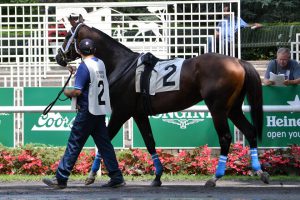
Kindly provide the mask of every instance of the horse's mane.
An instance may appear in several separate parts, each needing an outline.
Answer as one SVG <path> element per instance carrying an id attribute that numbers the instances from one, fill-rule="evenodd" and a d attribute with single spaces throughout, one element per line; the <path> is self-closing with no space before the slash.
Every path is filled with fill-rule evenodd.
<path id="1" fill-rule="evenodd" d="M 114 39 L 110 36 L 100 30 L 93 27 L 91 29 L 98 34 L 106 40 L 104 41 L 109 41 L 113 44 L 111 45 L 115 45 L 122 48 L 126 50 L 126 51 L 133 52 L 133 51 L 124 45 Z"/>

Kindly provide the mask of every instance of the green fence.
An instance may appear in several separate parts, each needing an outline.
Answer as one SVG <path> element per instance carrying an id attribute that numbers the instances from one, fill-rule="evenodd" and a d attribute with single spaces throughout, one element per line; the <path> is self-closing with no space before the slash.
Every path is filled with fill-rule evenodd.
<path id="1" fill-rule="evenodd" d="M 290 145 L 295 144 L 300 145 L 300 112 L 264 112 L 263 116 L 264 118 L 263 130 L 262 135 L 263 135 L 261 144 L 260 142 L 258 147 L 286 147 Z M 299 101 L 300 93 L 300 86 L 263 86 L 263 93 L 264 105 L 281 106 L 281 105 L 285 106 L 292 105 L 300 106 L 300 99 Z"/>
<path id="2" fill-rule="evenodd" d="M 243 48 L 264 47 L 280 47 L 284 46 L 289 47 L 291 44 L 291 42 L 296 41 L 296 33 L 300 33 L 300 25 L 282 25 L 278 26 L 263 26 L 262 28 L 256 29 L 247 28 L 241 29 L 241 47 Z"/>
<path id="3" fill-rule="evenodd" d="M 173 112 L 149 117 L 157 147 L 160 148 L 191 148 L 201 146 L 206 144 L 210 147 L 219 147 L 218 137 L 213 125 L 212 118 L 209 112 Z M 41 113 L 29 113 L 25 112 L 23 120 L 24 127 L 22 140 L 24 144 L 33 143 L 37 143 L 55 146 L 65 146 L 68 138 L 71 126 L 76 113 L 61 113 L 59 112 L 49 113 L 45 116 Z M 275 147 L 281 148 L 294 144 L 300 145 L 300 112 L 264 112 L 263 137 L 259 147 L 264 147 L 268 148 Z M 281 106 L 286 106 L 291 105 L 300 106 L 300 86 L 263 86 L 264 105 Z M 43 87 L 35 88 L 30 88 L 24 87 L 24 106 L 47 106 L 51 100 L 55 98 L 60 88 L 47 88 Z M 10 147 L 14 146 L 15 129 L 14 124 L 14 113 L 0 113 L 0 143 L 6 146 Z M 0 98 L 0 106 L 13 106 L 14 102 L 14 88 L 0 88 L 0 96 L 6 98 Z M 132 127 L 132 148 L 144 148 L 145 144 L 135 122 Z M 123 130 L 122 128 L 112 142 L 116 148 L 124 148 L 125 144 Z M 71 101 L 58 101 L 56 105 L 70 105 Z M 94 143 L 90 137 L 85 147 L 94 147 Z M 231 134 L 233 132 L 234 127 L 230 121 Z"/>
<path id="4" fill-rule="evenodd" d="M 45 116 L 41 113 L 24 113 L 24 144 L 33 143 L 39 143 L 54 146 L 66 146 L 72 124 L 74 120 L 76 113 L 70 113 L 50 112 Z M 35 88 L 31 87 L 30 88 L 24 87 L 24 106 L 47 106 L 56 96 L 61 88 L 51 87 L 39 87 Z M 115 148 L 124 148 L 123 132 L 122 128 L 112 142 Z M 85 147 L 94 147 L 95 145 L 91 137 L 90 137 L 86 143 Z M 56 105 L 71 105 L 70 99 L 65 101 L 57 101 Z"/>
<path id="5" fill-rule="evenodd" d="M 171 112 L 173 113 L 160 114 L 149 118 L 157 148 L 192 148 L 201 146 L 206 144 L 210 147 L 219 147 L 219 140 L 216 132 L 213 125 L 212 118 L 209 112 Z M 133 147 L 144 148 L 145 146 L 144 142 L 135 122 L 133 125 Z M 231 132 L 233 132 L 233 126 L 231 122 L 230 124 Z M 203 103 L 198 105 L 204 105 Z"/>
<path id="6" fill-rule="evenodd" d="M 157 148 L 185 148 L 202 146 L 206 144 L 210 147 L 219 147 L 219 144 L 217 134 L 214 128 L 211 116 L 208 112 L 176 112 L 172 113 L 162 114 L 149 117 L 152 128 Z M 286 147 L 292 144 L 300 145 L 300 112 L 264 112 L 264 121 L 262 142 L 259 143 L 259 147 L 278 147 L 276 148 Z M 300 86 L 284 86 L 280 87 L 274 86 L 265 86 L 263 90 L 264 105 L 276 105 L 281 106 L 296 105 L 300 106 Z M 133 128 L 133 147 L 146 147 L 137 126 L 134 123 Z M 231 133 L 233 133 L 233 126 L 230 122 Z"/>
<path id="7" fill-rule="evenodd" d="M 14 147 L 14 114 L 12 113 L 0 113 L 0 143 L 5 146 L 10 147 Z M 14 101 L 14 89 L 12 88 L 0 88 L 0 106 L 13 106 L 14 104 L 13 99 Z"/>

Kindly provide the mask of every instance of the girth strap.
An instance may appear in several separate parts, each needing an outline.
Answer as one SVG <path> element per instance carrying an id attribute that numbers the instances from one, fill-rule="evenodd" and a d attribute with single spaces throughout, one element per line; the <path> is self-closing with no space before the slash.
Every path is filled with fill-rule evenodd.
<path id="1" fill-rule="evenodd" d="M 142 58 L 141 62 L 144 64 L 144 70 L 141 74 L 140 81 L 140 88 L 142 96 L 143 106 L 144 110 L 146 114 L 151 115 L 153 114 L 151 99 L 149 92 L 150 90 L 150 83 L 151 73 L 159 59 L 150 53 L 146 53 Z"/>

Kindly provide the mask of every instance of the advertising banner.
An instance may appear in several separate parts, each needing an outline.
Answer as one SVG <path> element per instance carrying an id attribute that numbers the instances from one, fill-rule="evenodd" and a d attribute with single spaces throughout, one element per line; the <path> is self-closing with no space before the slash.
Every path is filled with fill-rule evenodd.
<path id="1" fill-rule="evenodd" d="M 14 147 L 14 113 L 0 113 L 0 143 L 5 146 L 10 147 Z M 14 89 L 12 88 L 0 88 L 0 106 L 13 106 L 14 104 Z"/>
<path id="2" fill-rule="evenodd" d="M 263 117 L 264 122 L 263 123 L 262 141 L 258 143 L 258 147 L 275 148 L 287 147 L 290 145 L 295 144 L 300 145 L 300 112 L 278 112 L 264 112 Z M 270 106 L 287 106 L 291 105 L 300 106 L 300 99 L 299 101 L 300 93 L 300 86 L 263 86 L 263 104 Z M 250 114 L 247 112 L 247 117 L 249 118 Z M 248 105 L 247 101 L 245 101 L 245 105 Z M 244 142 L 248 145 L 247 141 Z"/>
<path id="3" fill-rule="evenodd" d="M 286 147 L 293 144 L 297 144 L 300 145 L 300 112 L 264 112 L 264 119 L 263 134 L 262 143 L 258 146 L 265 147 Z M 296 105 L 300 106 L 300 99 L 299 101 L 300 93 L 300 86 L 264 86 L 263 89 L 264 105 L 286 105 L 284 106 L 292 105 Z"/>
<path id="4" fill-rule="evenodd" d="M 46 116 L 41 113 L 24 113 L 24 144 L 33 143 L 44 144 L 52 146 L 65 146 L 67 142 L 72 125 L 76 115 L 76 113 L 71 113 L 49 112 Z M 24 106 L 47 106 L 50 102 L 54 100 L 61 88 L 52 87 L 48 87 L 28 88 L 24 87 Z M 123 133 L 123 127 L 115 137 L 112 142 L 115 148 L 124 148 Z M 72 102 L 68 99 L 69 100 L 63 101 L 58 100 L 55 105 L 57 106 L 62 105 L 70 106 Z M 95 145 L 91 136 L 87 141 L 85 147 L 94 147 Z M 62 93 L 61 98 L 62 99 L 66 98 Z"/>
<path id="5" fill-rule="evenodd" d="M 212 118 L 209 112 L 172 112 L 170 113 L 161 114 L 154 116 L 150 116 L 149 118 L 157 148 L 193 148 L 205 145 L 207 144 L 210 147 L 219 147 L 219 139 L 213 124 Z M 140 132 L 137 126 L 134 121 L 133 126 L 133 148 L 141 147 L 145 147 L 145 145 Z M 229 123 L 232 135 L 233 135 L 233 126 L 231 122 Z M 198 105 L 204 105 L 202 102 Z"/>

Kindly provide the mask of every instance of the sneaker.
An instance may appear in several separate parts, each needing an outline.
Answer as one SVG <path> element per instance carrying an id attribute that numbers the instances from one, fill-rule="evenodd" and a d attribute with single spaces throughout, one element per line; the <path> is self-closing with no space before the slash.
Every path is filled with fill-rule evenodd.
<path id="1" fill-rule="evenodd" d="M 124 180 L 120 181 L 117 181 L 111 180 L 107 183 L 100 186 L 103 187 L 107 187 L 116 188 L 121 187 L 127 184 L 125 182 Z"/>
<path id="2" fill-rule="evenodd" d="M 89 175 L 85 180 L 85 185 L 88 185 L 93 184 L 96 178 L 97 174 L 96 172 L 92 172 L 92 170 L 89 174 Z"/>
<path id="3" fill-rule="evenodd" d="M 50 187 L 54 188 L 55 189 L 63 189 L 67 187 L 67 181 L 58 180 L 55 176 L 54 178 L 50 179 L 46 178 L 42 179 L 43 183 L 44 183 Z"/>

